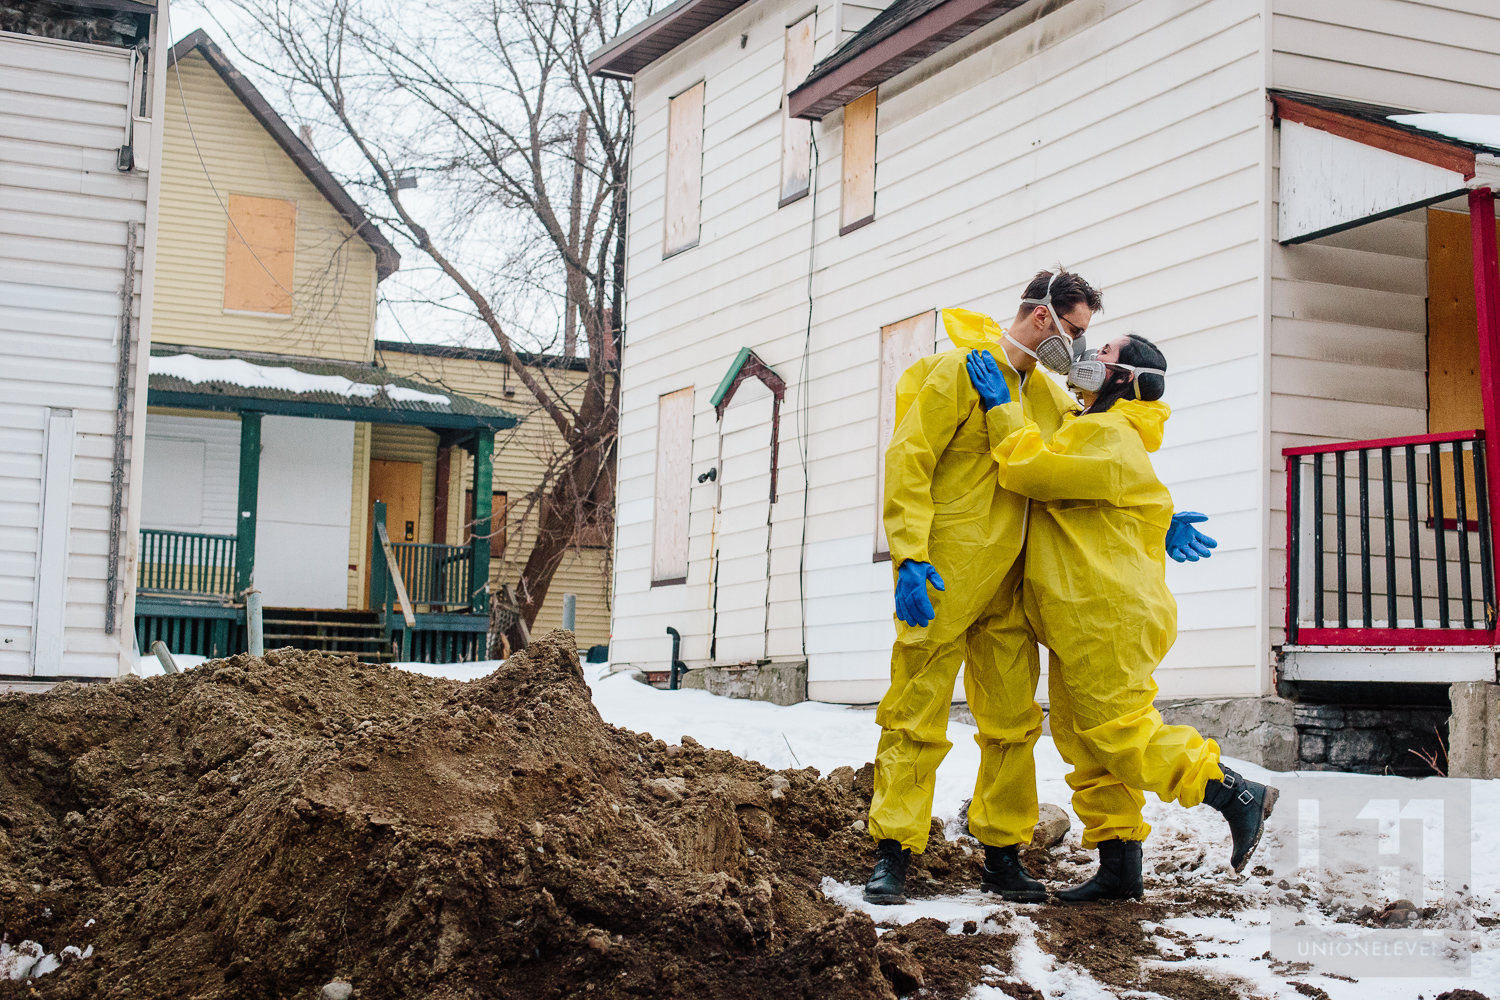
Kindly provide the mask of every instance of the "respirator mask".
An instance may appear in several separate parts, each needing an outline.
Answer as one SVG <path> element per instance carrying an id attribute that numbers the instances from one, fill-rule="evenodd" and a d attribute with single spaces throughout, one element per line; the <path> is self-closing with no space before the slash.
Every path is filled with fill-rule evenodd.
<path id="1" fill-rule="evenodd" d="M 1071 339 L 1063 332 L 1065 328 L 1052 305 L 1051 288 L 1058 275 L 1054 274 L 1049 280 L 1046 295 L 1040 299 L 1021 299 L 1021 305 L 1042 306 L 1046 308 L 1057 331 L 1043 340 L 1034 350 L 1023 345 L 1006 333 L 1004 337 L 1024 353 L 1030 356 L 1049 370 L 1060 375 L 1068 374 L 1074 361 L 1085 353 L 1085 337 L 1082 333 Z"/>
<path id="2" fill-rule="evenodd" d="M 1142 374 L 1156 374 L 1165 379 L 1165 371 L 1153 368 L 1139 367 L 1117 362 L 1106 362 L 1096 359 L 1097 351 L 1085 351 L 1070 367 L 1067 380 L 1070 385 L 1082 391 L 1097 393 L 1103 388 L 1108 377 L 1108 371 L 1111 367 L 1125 370 L 1131 372 L 1135 398 L 1140 400 L 1140 393 L 1138 377 Z"/>

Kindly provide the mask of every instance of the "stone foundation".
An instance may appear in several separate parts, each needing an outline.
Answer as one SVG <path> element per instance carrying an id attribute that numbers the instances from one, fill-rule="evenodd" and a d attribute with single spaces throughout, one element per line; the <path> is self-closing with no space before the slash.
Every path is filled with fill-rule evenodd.
<path id="1" fill-rule="evenodd" d="M 1191 699 L 1158 701 L 1156 706 L 1168 724 L 1193 726 L 1203 735 L 1215 740 L 1225 755 L 1258 764 L 1271 770 L 1284 771 L 1295 770 L 1298 765 L 1298 733 L 1293 716 L 1294 704 L 1284 699 L 1275 697 L 1254 698 L 1243 697 L 1223 699 Z"/>
<path id="2" fill-rule="evenodd" d="M 1449 710 L 1426 706 L 1399 707 L 1299 704 L 1294 707 L 1299 746 L 1299 768 L 1305 770 L 1331 770 L 1427 777 L 1438 772 L 1423 758 L 1431 755 L 1444 770 L 1448 767 L 1443 747 L 1448 740 Z"/>
<path id="3" fill-rule="evenodd" d="M 1449 724 L 1449 776 L 1465 778 L 1500 778 L 1500 684 L 1475 681 L 1452 684 L 1449 692 L 1452 714 Z"/>
<path id="4" fill-rule="evenodd" d="M 689 671 L 681 680 L 681 687 L 707 690 L 712 694 L 733 698 L 765 701 L 780 705 L 791 705 L 807 700 L 807 661 L 787 663 L 771 663 L 734 666 L 697 668 Z"/>

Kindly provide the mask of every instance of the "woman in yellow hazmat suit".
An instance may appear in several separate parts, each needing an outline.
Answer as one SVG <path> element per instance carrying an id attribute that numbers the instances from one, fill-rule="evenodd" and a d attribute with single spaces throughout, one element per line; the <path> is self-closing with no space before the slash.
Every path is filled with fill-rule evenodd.
<path id="1" fill-rule="evenodd" d="M 1045 899 L 1045 887 L 1024 872 L 1018 846 L 1027 842 L 1038 817 L 1032 748 L 1040 733 L 1042 713 L 1034 698 L 1039 672 L 1038 652 L 1019 603 L 1027 501 L 997 484 L 984 411 L 965 371 L 966 352 L 974 348 L 989 357 L 1020 412 L 1044 434 L 1055 430 L 1073 401 L 1054 380 L 1026 370 L 1048 338 L 1060 337 L 1062 368 L 1071 354 L 1070 345 L 1099 304 L 1098 294 L 1077 276 L 1042 273 L 1029 288 L 1016 324 L 1007 333 L 988 317 L 963 310 L 943 310 L 943 325 L 957 349 L 922 358 L 904 373 L 897 384 L 894 433 L 886 458 L 884 524 L 898 581 L 898 615 L 889 689 L 875 716 L 881 728 L 868 830 L 877 842 L 877 860 L 864 897 L 874 903 L 904 903 L 904 880 L 910 855 L 924 851 L 930 827 L 936 769 L 952 745 L 945 736 L 956 677 L 962 664 L 968 704 L 979 730 L 981 769 L 969 815 L 971 832 L 986 846 L 985 888 L 1017 901 Z M 920 592 L 926 613 L 901 614 L 902 596 Z M 915 588 L 901 578 L 913 572 L 923 574 Z M 925 604 L 928 583 L 933 587 L 931 605 Z"/>
<path id="2" fill-rule="evenodd" d="M 1049 649 L 1049 726 L 1060 753 L 1074 768 L 1068 776 L 1075 810 L 1086 825 L 1083 846 L 1100 848 L 1101 866 L 1088 883 L 1057 893 L 1066 902 L 1141 896 L 1141 843 L 1151 830 L 1142 817 L 1143 790 L 1190 807 L 1206 802 L 1229 820 L 1233 842 L 1231 862 L 1237 872 L 1246 864 L 1279 793 L 1222 767 L 1218 746 L 1188 726 L 1167 726 L 1153 705 L 1158 689 L 1151 675 L 1176 638 L 1176 603 L 1165 582 L 1166 539 L 1173 512 L 1171 495 L 1155 474 L 1148 455 L 1159 448 L 1170 409 L 1159 400 L 1165 389 L 1165 359 L 1151 342 L 1132 334 L 1109 342 L 1093 359 L 1075 363 L 1069 376 L 1086 408 L 1049 435 L 1009 398 L 984 354 L 972 354 L 967 364 L 976 389 L 990 406 L 986 414 L 1001 487 L 1034 500 L 1025 560 L 1024 609 L 1038 640 Z"/>

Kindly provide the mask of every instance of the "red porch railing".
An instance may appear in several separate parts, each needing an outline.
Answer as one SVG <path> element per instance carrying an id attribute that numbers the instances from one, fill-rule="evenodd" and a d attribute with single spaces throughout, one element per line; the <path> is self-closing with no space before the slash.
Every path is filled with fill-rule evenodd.
<path id="1" fill-rule="evenodd" d="M 1496 641 L 1491 512 L 1483 431 L 1460 432 L 1285 449 L 1287 476 L 1287 643 L 1293 645 L 1424 646 L 1447 645 L 1488 645 Z"/>

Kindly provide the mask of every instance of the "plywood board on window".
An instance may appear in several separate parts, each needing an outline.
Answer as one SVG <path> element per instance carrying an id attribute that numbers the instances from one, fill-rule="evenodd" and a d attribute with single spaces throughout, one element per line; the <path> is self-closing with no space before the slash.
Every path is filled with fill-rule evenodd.
<path id="1" fill-rule="evenodd" d="M 783 122 L 780 204 L 785 205 L 806 195 L 809 191 L 811 122 L 789 116 L 786 96 L 806 78 L 813 65 L 815 14 L 810 14 L 786 29 L 782 110 Z"/>
<path id="2" fill-rule="evenodd" d="M 292 311 L 297 211 L 296 204 L 289 200 L 229 194 L 226 229 L 226 257 L 224 281 L 224 309 L 235 311 L 290 315 Z"/>
<path id="3" fill-rule="evenodd" d="M 684 583 L 687 577 L 693 406 L 693 389 L 689 387 L 659 397 L 654 505 L 653 553 L 653 585 Z"/>
<path id="4" fill-rule="evenodd" d="M 934 348 L 936 327 L 936 311 L 928 311 L 881 328 L 880 404 L 877 449 L 875 558 L 889 557 L 889 548 L 883 522 L 885 487 L 885 453 L 894 431 L 896 386 L 902 374 L 916 361 L 932 353 Z"/>
<path id="5" fill-rule="evenodd" d="M 705 85 L 701 82 L 669 101 L 668 142 L 666 173 L 664 256 L 695 246 L 699 239 L 701 216 L 702 161 L 702 140 Z"/>
<path id="6" fill-rule="evenodd" d="M 841 235 L 874 220 L 875 178 L 876 121 L 877 91 L 871 90 L 845 106 L 842 153 Z"/>

